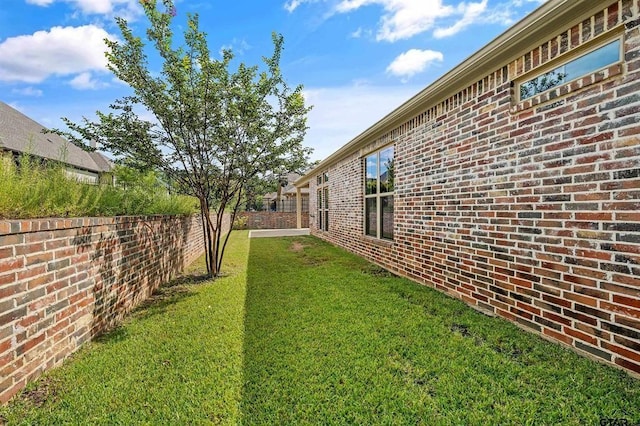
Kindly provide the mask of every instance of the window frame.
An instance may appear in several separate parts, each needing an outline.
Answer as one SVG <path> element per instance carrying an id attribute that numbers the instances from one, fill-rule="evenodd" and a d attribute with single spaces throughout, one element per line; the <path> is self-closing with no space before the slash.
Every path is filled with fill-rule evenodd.
<path id="1" fill-rule="evenodd" d="M 329 175 L 328 170 L 325 170 L 317 175 L 316 180 L 317 183 L 316 188 L 316 206 L 317 220 L 316 224 L 319 231 L 328 232 L 329 230 Z"/>
<path id="2" fill-rule="evenodd" d="M 389 149 L 393 150 L 391 160 L 395 161 L 395 154 L 396 150 L 394 144 L 389 144 L 364 155 L 363 160 L 364 175 L 362 191 L 363 191 L 363 232 L 365 237 L 377 239 L 383 241 L 393 241 L 394 237 L 393 226 L 394 226 L 393 215 L 393 205 L 395 197 L 395 183 L 392 184 L 392 191 L 380 192 L 381 186 L 380 172 L 381 170 L 381 153 Z M 384 236 L 383 219 L 383 198 L 391 199 L 392 213 L 391 237 Z M 374 193 L 368 194 L 368 176 L 367 172 L 368 160 L 375 155 L 376 159 L 376 189 Z M 375 227 L 375 235 L 369 234 L 368 200 L 374 200 L 376 220 Z"/>
<path id="3" fill-rule="evenodd" d="M 589 42 L 553 59 L 543 66 L 534 69 L 518 77 L 515 82 L 515 96 L 517 103 L 527 102 L 537 97 L 566 86 L 577 80 L 594 74 L 612 66 L 618 65 L 624 62 L 624 33 L 616 32 L 613 34 L 609 33 L 589 41 Z M 562 67 L 578 59 L 585 57 L 594 52 L 616 41 L 619 41 L 618 52 L 618 60 L 596 69 L 587 72 L 542 91 L 533 94 L 523 99 L 522 97 L 521 87 L 525 84 L 530 82 L 544 75 Z"/>

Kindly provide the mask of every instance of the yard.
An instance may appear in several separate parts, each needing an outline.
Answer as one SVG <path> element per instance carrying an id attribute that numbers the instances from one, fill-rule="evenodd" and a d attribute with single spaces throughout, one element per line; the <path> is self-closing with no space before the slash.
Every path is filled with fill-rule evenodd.
<path id="1" fill-rule="evenodd" d="M 440 293 L 389 274 L 355 256 L 312 237 L 247 240 L 247 232 L 236 232 L 232 237 L 225 268 L 226 276 L 213 282 L 197 278 L 203 265 L 196 265 L 187 276 L 162 289 L 118 329 L 88 345 L 62 367 L 46 375 L 0 411 L 0 415 L 10 424 L 187 424 L 218 423 L 233 424 L 600 424 L 601 419 L 625 419 L 630 422 L 640 423 L 640 382 L 617 370 L 592 361 L 521 330 L 503 320 L 485 316 Z"/>

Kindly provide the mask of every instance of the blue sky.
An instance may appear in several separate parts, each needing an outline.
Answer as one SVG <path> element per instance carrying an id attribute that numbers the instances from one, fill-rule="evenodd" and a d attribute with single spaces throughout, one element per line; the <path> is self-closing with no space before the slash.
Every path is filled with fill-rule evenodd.
<path id="1" fill-rule="evenodd" d="M 207 32 L 211 51 L 231 47 L 239 60 L 253 65 L 272 52 L 271 31 L 284 34 L 285 48 L 281 63 L 284 76 L 291 85 L 304 84 L 307 101 L 315 107 L 309 115 L 309 128 L 305 144 L 315 149 L 312 159 L 321 159 L 327 156 L 469 56 L 540 5 L 544 0 L 348 0 L 177 0 L 175 23 L 178 28 L 185 23 L 186 13 L 199 13 L 202 30 Z M 119 38 L 119 31 L 114 22 L 115 15 L 125 17 L 140 35 L 147 24 L 137 0 L 2 0 L 0 7 L 0 99 L 48 127 L 62 127 L 62 116 L 78 121 L 82 116 L 93 117 L 96 110 L 106 111 L 112 101 L 129 93 L 128 88 L 114 79 L 105 67 L 103 38 Z"/>

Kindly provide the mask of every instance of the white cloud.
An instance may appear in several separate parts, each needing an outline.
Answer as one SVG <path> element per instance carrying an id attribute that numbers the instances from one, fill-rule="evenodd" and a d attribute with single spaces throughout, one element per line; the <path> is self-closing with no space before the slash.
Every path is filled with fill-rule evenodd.
<path id="1" fill-rule="evenodd" d="M 285 10 L 286 10 L 290 13 L 294 12 L 297 8 L 303 4 L 308 3 L 316 3 L 325 1 L 327 0 L 287 0 L 284 5 Z"/>
<path id="2" fill-rule="evenodd" d="M 250 45 L 243 39 L 233 38 L 230 44 L 221 46 L 219 53 L 221 57 L 224 50 L 230 50 L 236 55 L 243 55 L 246 51 L 251 49 L 251 45 Z"/>
<path id="3" fill-rule="evenodd" d="M 525 7 L 524 14 L 530 13 L 531 11 L 530 6 L 537 7 L 550 0 L 512 0 L 507 2 L 499 3 L 488 9 L 482 14 L 481 21 L 482 23 L 493 24 L 498 24 L 504 26 L 510 26 L 523 17 L 523 11 L 517 9 Z"/>
<path id="4" fill-rule="evenodd" d="M 414 75 L 423 71 L 433 62 L 442 62 L 444 58 L 442 53 L 437 51 L 429 50 L 410 49 L 396 57 L 387 68 L 387 72 L 400 77 L 409 78 Z"/>
<path id="5" fill-rule="evenodd" d="M 374 86 L 366 84 L 360 81 L 348 86 L 324 88 L 306 88 L 304 92 L 306 103 L 314 106 L 308 115 L 309 129 L 305 138 L 305 145 L 315 149 L 311 159 L 316 160 L 323 159 L 357 136 L 418 92 L 422 87 L 406 85 L 386 86 Z"/>
<path id="6" fill-rule="evenodd" d="M 350 33 L 350 37 L 353 38 L 359 38 L 361 37 L 363 32 L 362 27 L 359 27 L 357 30 Z"/>
<path id="7" fill-rule="evenodd" d="M 53 75 L 70 75 L 88 71 L 106 71 L 106 59 L 104 55 L 106 48 L 104 38 L 114 39 L 114 37 L 101 28 L 94 25 L 86 25 L 79 27 L 54 27 L 49 31 L 39 31 L 31 35 L 25 35 L 8 38 L 0 43 L 0 80 L 9 81 L 21 81 L 31 83 L 38 83 Z"/>
<path id="8" fill-rule="evenodd" d="M 438 38 L 450 36 L 477 22 L 486 22 L 495 23 L 496 19 L 492 18 L 489 10 L 487 10 L 488 0 L 482 0 L 478 2 L 450 2 L 446 0 L 334 0 L 332 9 L 329 15 L 350 13 L 367 6 L 376 5 L 383 9 L 376 34 L 376 40 L 392 42 L 411 38 L 419 34 L 434 30 L 434 36 Z M 284 6 L 291 13 L 304 3 L 315 3 L 321 0 L 288 0 Z M 511 6 L 518 2 L 541 3 L 548 0 L 509 0 L 508 5 Z M 354 39 L 363 35 L 363 31 L 359 28 L 350 34 Z M 442 20 L 453 20 L 454 22 L 448 26 L 443 25 Z M 501 2 L 495 9 L 505 4 Z M 500 18 L 505 19 L 504 14 Z"/>
<path id="9" fill-rule="evenodd" d="M 341 0 L 334 9 L 338 13 L 348 13 L 368 5 L 381 5 L 385 11 L 380 20 L 380 26 L 375 39 L 393 42 L 409 38 L 426 31 L 430 30 L 438 19 L 446 17 L 456 13 L 456 9 L 448 5 L 444 5 L 442 0 Z"/>
<path id="10" fill-rule="evenodd" d="M 108 85 L 93 78 L 92 74 L 89 72 L 83 72 L 72 79 L 68 82 L 74 89 L 81 90 L 94 90 L 105 87 Z"/>
<path id="11" fill-rule="evenodd" d="M 544 3 L 549 0 L 513 0 L 512 2 L 514 6 L 522 6 L 529 3 L 535 3 L 540 4 Z"/>
<path id="12" fill-rule="evenodd" d="M 291 13 L 292 12 L 304 2 L 303 0 L 292 0 L 285 3 L 284 7 L 287 11 Z"/>
<path id="13" fill-rule="evenodd" d="M 16 94 L 24 96 L 33 97 L 39 97 L 43 95 L 43 91 L 42 90 L 31 87 L 25 87 L 27 88 L 17 89 L 12 89 L 12 94 Z"/>
<path id="14" fill-rule="evenodd" d="M 56 2 L 63 2 L 70 3 L 74 7 L 78 9 L 83 13 L 88 14 L 102 14 L 106 15 L 111 14 L 117 11 L 119 12 L 139 10 L 138 0 L 27 0 L 27 3 L 33 4 L 39 6 L 48 6 Z"/>
<path id="15" fill-rule="evenodd" d="M 497 24 L 506 27 L 513 25 L 517 20 L 520 15 L 514 8 L 512 4 L 508 3 L 500 3 L 491 8 L 487 9 L 485 13 L 483 13 L 481 20 L 482 24 Z"/>
<path id="16" fill-rule="evenodd" d="M 466 27 L 478 21 L 479 16 L 486 10 L 487 2 L 489 0 L 483 0 L 479 3 L 468 3 L 470 4 L 461 3 L 458 7 L 458 11 L 462 13 L 462 18 L 452 25 L 445 28 L 437 28 L 434 32 L 434 37 L 438 38 L 442 38 L 454 35 Z"/>

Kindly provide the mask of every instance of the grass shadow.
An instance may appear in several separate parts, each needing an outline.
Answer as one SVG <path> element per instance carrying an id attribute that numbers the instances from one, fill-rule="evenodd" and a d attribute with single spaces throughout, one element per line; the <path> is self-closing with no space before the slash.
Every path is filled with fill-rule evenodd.
<path id="1" fill-rule="evenodd" d="M 194 295 L 193 287 L 208 281 L 212 278 L 195 270 L 193 274 L 183 275 L 157 288 L 150 296 L 131 312 L 130 318 L 144 319 L 165 313 L 169 307 L 185 299 Z"/>

